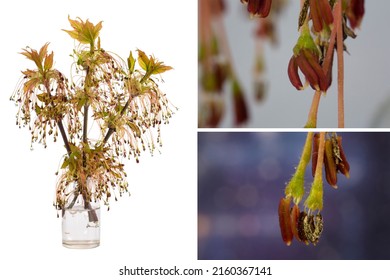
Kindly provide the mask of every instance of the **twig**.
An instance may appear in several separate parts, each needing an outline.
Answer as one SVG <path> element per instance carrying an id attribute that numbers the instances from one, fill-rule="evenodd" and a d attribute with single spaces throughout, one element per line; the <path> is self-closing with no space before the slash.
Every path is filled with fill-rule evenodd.
<path id="1" fill-rule="evenodd" d="M 65 131 L 64 128 L 62 121 L 62 119 L 59 119 L 57 122 L 57 124 L 59 128 L 62 138 L 64 142 L 64 144 L 68 154 L 69 155 L 71 154 L 71 150 L 69 142 Z"/>
<path id="2" fill-rule="evenodd" d="M 338 128 L 344 128 L 344 56 L 343 58 L 344 50 L 343 38 L 342 19 L 342 6 L 339 0 L 335 6 L 335 12 L 336 16 L 335 19 L 337 31 L 337 48 L 338 70 Z"/>

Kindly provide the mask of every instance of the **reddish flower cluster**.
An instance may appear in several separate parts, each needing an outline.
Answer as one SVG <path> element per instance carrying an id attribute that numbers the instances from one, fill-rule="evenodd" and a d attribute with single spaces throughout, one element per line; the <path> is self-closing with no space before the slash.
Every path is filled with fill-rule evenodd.
<path id="1" fill-rule="evenodd" d="M 298 71 L 298 67 L 304 75 L 307 81 L 314 90 L 326 92 L 331 84 L 332 80 L 331 72 L 331 68 L 325 73 L 319 62 L 319 56 L 315 53 L 308 49 L 301 49 L 296 56 L 295 53 L 291 58 L 288 67 L 288 74 L 290 81 L 294 87 L 298 90 L 302 90 L 304 88 L 302 83 Z"/>
<path id="2" fill-rule="evenodd" d="M 241 0 L 242 3 L 247 4 L 247 9 L 249 13 L 253 16 L 256 16 L 264 18 L 268 16 L 271 8 L 272 0 Z"/>
<path id="3" fill-rule="evenodd" d="M 330 139 L 327 139 L 325 143 L 324 162 L 326 179 L 329 185 L 337 189 L 337 173 L 340 173 L 349 178 L 350 166 L 346 158 L 342 145 L 342 137 L 333 135 Z M 318 154 L 318 149 L 319 135 L 315 134 L 313 138 L 312 161 L 312 170 L 313 178 L 315 173 Z"/>
<path id="4" fill-rule="evenodd" d="M 313 214 L 308 214 L 304 211 L 300 211 L 298 206 L 296 204 L 290 209 L 290 198 L 281 198 L 279 205 L 279 223 L 281 231 L 282 238 L 287 246 L 291 245 L 293 238 L 308 245 L 311 243 L 316 246 L 322 233 L 323 227 L 323 220 L 321 214 L 311 215 Z"/>

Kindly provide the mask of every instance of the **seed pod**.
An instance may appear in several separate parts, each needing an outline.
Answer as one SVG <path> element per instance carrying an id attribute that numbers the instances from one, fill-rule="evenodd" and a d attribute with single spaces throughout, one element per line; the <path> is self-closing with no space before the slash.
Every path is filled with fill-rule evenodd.
<path id="1" fill-rule="evenodd" d="M 331 7 L 328 0 L 310 0 L 310 14 L 312 19 L 313 25 L 313 27 L 316 32 L 321 32 L 324 28 L 324 26 L 329 26 L 332 22 L 333 24 L 333 16 Z"/>
<path id="2" fill-rule="evenodd" d="M 337 167 L 337 170 L 348 178 L 349 178 L 350 165 L 349 164 L 346 158 L 342 145 L 342 137 L 338 135 L 337 139 L 340 156 L 340 162 Z"/>
<path id="3" fill-rule="evenodd" d="M 290 246 L 293 238 L 293 235 L 291 227 L 290 208 L 290 198 L 283 198 L 280 200 L 278 212 L 279 214 L 279 222 L 283 241 L 285 242 L 287 246 Z"/>
<path id="4" fill-rule="evenodd" d="M 302 241 L 301 240 L 298 233 L 298 224 L 300 212 L 298 206 L 295 204 L 291 210 L 290 217 L 291 215 L 291 227 L 293 235 L 298 241 Z"/>
<path id="5" fill-rule="evenodd" d="M 320 66 L 318 57 L 311 52 L 307 50 L 302 50 L 307 60 L 318 77 L 319 85 L 320 90 L 326 92 L 327 88 L 328 90 L 328 85 L 327 78 L 321 66 Z"/>
<path id="6" fill-rule="evenodd" d="M 318 8 L 322 15 L 322 18 L 326 25 L 328 25 L 332 24 L 334 20 L 331 7 L 328 0 L 319 0 L 318 3 Z"/>
<path id="7" fill-rule="evenodd" d="M 323 28 L 323 24 L 321 15 L 321 11 L 319 9 L 318 4 L 318 0 L 310 0 L 310 13 L 313 24 L 313 27 L 316 32 L 321 32 Z"/>
<path id="8" fill-rule="evenodd" d="M 317 165 L 318 156 L 319 144 L 319 134 L 317 133 L 315 133 L 313 137 L 313 141 L 312 156 L 312 175 L 314 178 Z"/>
<path id="9" fill-rule="evenodd" d="M 337 188 L 337 167 L 335 162 L 332 141 L 328 138 L 325 143 L 325 150 L 324 161 L 326 177 L 327 182 L 334 188 Z"/>
<path id="10" fill-rule="evenodd" d="M 312 88 L 319 91 L 320 90 L 319 83 L 319 78 L 316 72 L 311 65 L 307 59 L 307 58 L 303 52 L 301 51 L 297 57 L 296 55 L 296 62 L 299 68 L 302 72 Z"/>
<path id="11" fill-rule="evenodd" d="M 288 73 L 289 79 L 292 85 L 298 90 L 302 90 L 303 88 L 303 86 L 300 78 L 298 72 L 298 66 L 297 64 L 294 56 L 292 56 L 289 62 L 288 69 Z"/>

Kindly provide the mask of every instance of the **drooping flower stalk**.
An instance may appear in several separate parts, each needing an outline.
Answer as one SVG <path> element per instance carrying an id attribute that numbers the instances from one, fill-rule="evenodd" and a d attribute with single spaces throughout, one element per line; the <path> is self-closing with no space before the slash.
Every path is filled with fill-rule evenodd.
<path id="1" fill-rule="evenodd" d="M 320 132 L 319 141 L 318 157 L 317 158 L 316 169 L 313 182 L 310 191 L 309 195 L 305 201 L 305 205 L 309 210 L 314 211 L 318 210 L 321 211 L 323 207 L 323 181 L 322 172 L 324 159 L 325 143 L 325 132 Z"/>
<path id="2" fill-rule="evenodd" d="M 304 194 L 304 179 L 307 165 L 309 165 L 312 148 L 313 132 L 308 132 L 299 163 L 294 174 L 287 185 L 285 189 L 285 193 L 286 197 L 292 197 L 295 204 L 299 204 Z"/>

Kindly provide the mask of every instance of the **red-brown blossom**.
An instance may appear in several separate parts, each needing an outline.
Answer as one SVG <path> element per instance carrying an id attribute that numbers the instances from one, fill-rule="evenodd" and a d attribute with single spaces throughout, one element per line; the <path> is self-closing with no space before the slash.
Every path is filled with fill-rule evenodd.
<path id="1" fill-rule="evenodd" d="M 310 15 L 313 23 L 313 27 L 316 32 L 320 32 L 325 28 L 323 27 L 329 26 L 332 22 L 333 24 L 333 16 L 331 7 L 328 0 L 310 0 L 309 5 L 310 3 Z"/>
<path id="2" fill-rule="evenodd" d="M 320 64 L 318 55 L 307 49 L 301 49 L 296 56 L 295 53 L 291 58 L 288 67 L 288 74 L 291 84 L 299 90 L 303 90 L 303 86 L 298 72 L 298 67 L 300 71 L 301 71 L 312 88 L 318 91 L 325 91 L 329 88 L 331 80 L 328 75 L 325 74 Z"/>
<path id="3" fill-rule="evenodd" d="M 350 0 L 346 12 L 347 17 L 350 23 L 351 28 L 354 29 L 361 26 L 360 25 L 362 20 L 365 12 L 364 1 L 365 0 Z"/>
<path id="4" fill-rule="evenodd" d="M 235 123 L 236 125 L 240 125 L 247 121 L 248 119 L 248 112 L 246 102 L 244 98 L 244 94 L 240 86 L 237 82 L 233 82 L 233 103 L 235 115 Z"/>
<path id="5" fill-rule="evenodd" d="M 293 239 L 293 234 L 291 226 L 290 209 L 290 198 L 282 198 L 279 203 L 278 211 L 279 217 L 279 223 L 281 231 L 282 238 L 284 242 L 285 242 L 287 246 L 291 245 L 291 243 Z"/>
<path id="6" fill-rule="evenodd" d="M 268 16 L 271 8 L 272 0 L 241 0 L 241 2 L 247 4 L 247 9 L 249 13 L 253 16 L 256 16 L 264 18 Z"/>

